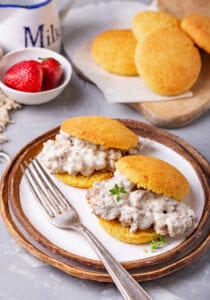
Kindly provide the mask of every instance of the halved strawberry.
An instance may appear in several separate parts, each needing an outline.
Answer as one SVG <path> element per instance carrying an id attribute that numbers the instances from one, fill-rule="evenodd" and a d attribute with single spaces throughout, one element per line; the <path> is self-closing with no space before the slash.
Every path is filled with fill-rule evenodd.
<path id="1" fill-rule="evenodd" d="M 9 68 L 4 77 L 4 83 L 8 86 L 14 89 L 26 92 L 37 92 L 41 91 L 43 78 L 43 72 L 42 67 L 40 63 L 34 60 L 27 60 L 17 63 Z"/>
<path id="2" fill-rule="evenodd" d="M 42 59 L 41 65 L 43 70 L 43 81 L 42 90 L 48 90 L 57 87 L 61 80 L 63 74 L 63 70 L 61 65 L 56 59 L 52 58 L 45 58 L 47 59 Z"/>

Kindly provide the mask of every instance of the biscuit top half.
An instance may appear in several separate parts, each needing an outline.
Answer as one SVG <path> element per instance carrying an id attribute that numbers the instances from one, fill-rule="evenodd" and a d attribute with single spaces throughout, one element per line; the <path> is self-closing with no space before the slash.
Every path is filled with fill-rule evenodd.
<path id="1" fill-rule="evenodd" d="M 188 182 L 184 175 L 173 166 L 166 162 L 157 158 L 149 156 L 133 155 L 135 156 L 125 156 L 118 160 L 115 165 L 117 170 L 132 182 L 138 185 L 139 187 L 150 190 L 158 194 L 162 194 L 165 196 L 173 198 L 177 200 L 181 200 L 189 193 L 190 187 Z"/>
<path id="2" fill-rule="evenodd" d="M 138 136 L 120 122 L 103 116 L 83 116 L 79 117 L 75 117 L 70 119 L 65 120 L 61 125 L 61 130 L 67 133 L 80 139 L 84 139 L 84 140 L 110 148 L 116 148 L 124 150 L 128 150 L 128 149 L 136 146 L 138 142 Z"/>

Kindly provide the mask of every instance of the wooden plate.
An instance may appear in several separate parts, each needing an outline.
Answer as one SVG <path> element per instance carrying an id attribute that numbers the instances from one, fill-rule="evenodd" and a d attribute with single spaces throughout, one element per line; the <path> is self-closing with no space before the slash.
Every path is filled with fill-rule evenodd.
<path id="1" fill-rule="evenodd" d="M 78 277 L 101 281 L 111 281 L 109 275 L 99 270 L 94 269 L 95 267 L 100 268 L 102 267 L 99 261 L 79 256 L 64 250 L 51 242 L 45 237 L 32 225 L 22 209 L 20 199 L 19 188 L 22 175 L 19 167 L 21 162 L 34 157 L 40 150 L 44 141 L 55 136 L 58 131 L 57 127 L 36 139 L 24 147 L 13 160 L 5 172 L 1 184 L 1 210 L 4 221 L 17 241 L 27 249 L 34 255 L 47 262 L 73 275 Z M 192 165 L 201 183 L 205 197 L 205 201 L 201 219 L 197 227 L 191 236 L 176 247 L 162 254 L 154 256 L 149 258 L 132 261 L 124 262 L 126 268 L 132 268 L 136 279 L 140 281 L 158 278 L 166 275 L 193 261 L 197 256 L 207 249 L 210 238 L 208 234 L 209 226 L 210 203 L 208 182 L 209 166 L 205 159 L 195 150 L 189 145 L 175 136 L 149 125 L 129 120 L 123 120 L 123 123 L 141 136 L 151 139 L 167 146 L 180 155 Z M 91 268 L 85 267 L 90 265 Z"/>

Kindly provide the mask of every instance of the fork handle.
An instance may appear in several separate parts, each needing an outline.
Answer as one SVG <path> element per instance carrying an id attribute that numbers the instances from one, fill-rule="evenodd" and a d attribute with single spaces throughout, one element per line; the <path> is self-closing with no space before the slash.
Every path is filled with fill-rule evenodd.
<path id="1" fill-rule="evenodd" d="M 98 256 L 103 263 L 106 269 L 112 278 L 115 284 L 121 293 L 125 300 L 152 300 L 149 296 L 141 286 L 134 279 L 126 270 L 108 251 L 101 243 L 92 233 L 88 228 L 83 225 L 77 228 L 84 236 L 88 240 Z"/>

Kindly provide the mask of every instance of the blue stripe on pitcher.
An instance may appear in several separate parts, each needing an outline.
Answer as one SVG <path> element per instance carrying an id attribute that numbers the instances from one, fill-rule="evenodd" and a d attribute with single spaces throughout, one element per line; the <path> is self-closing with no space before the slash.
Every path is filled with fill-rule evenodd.
<path id="1" fill-rule="evenodd" d="M 52 1 L 53 0 L 48 0 L 44 1 L 40 3 L 28 5 L 14 4 L 1 4 L 0 2 L 0 8 L 18 8 L 33 9 L 38 8 L 44 6 Z"/>

